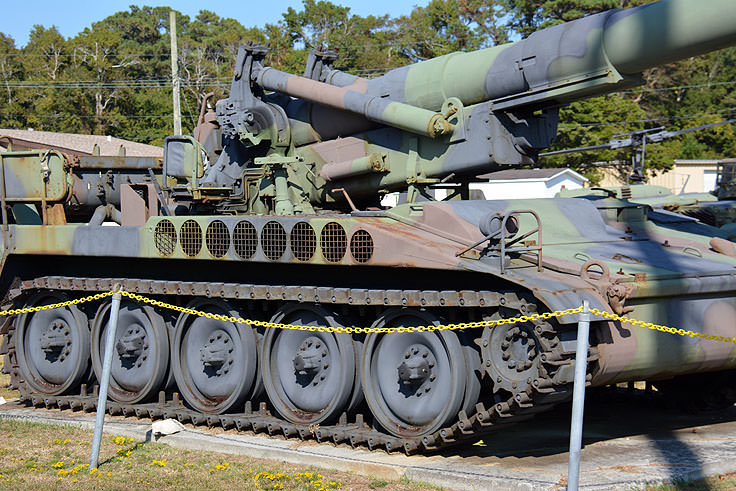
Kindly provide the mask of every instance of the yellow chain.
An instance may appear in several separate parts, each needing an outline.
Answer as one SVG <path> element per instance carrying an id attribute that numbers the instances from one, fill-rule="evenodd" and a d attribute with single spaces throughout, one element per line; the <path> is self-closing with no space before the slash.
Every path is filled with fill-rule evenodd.
<path id="1" fill-rule="evenodd" d="M 95 300 L 98 300 L 113 295 L 113 291 L 109 291 L 82 298 L 41 306 L 28 307 L 19 309 L 0 310 L 0 315 L 14 315 L 22 313 L 30 313 L 64 307 L 71 305 L 75 305 Z"/>
<path id="2" fill-rule="evenodd" d="M 592 314 L 600 316 L 610 320 L 615 320 L 632 325 L 642 327 L 653 330 L 675 334 L 682 336 L 695 337 L 699 339 L 704 339 L 720 341 L 732 343 L 736 343 L 736 338 L 732 337 L 714 335 L 670 327 L 642 321 L 618 315 L 593 308 L 589 310 Z"/>
<path id="3" fill-rule="evenodd" d="M 460 330 L 528 322 L 575 314 L 584 312 L 582 307 L 502 319 L 450 324 L 441 324 L 425 326 L 391 327 L 343 327 L 295 325 L 248 319 L 200 311 L 163 302 L 120 289 L 119 294 L 135 301 L 186 314 L 239 324 L 246 324 L 257 327 L 264 327 L 289 330 L 299 330 L 315 332 L 329 332 L 351 334 L 424 332 L 451 330 Z M 591 308 L 589 313 L 608 319 L 663 332 L 702 339 L 736 343 L 736 338 L 702 333 L 689 330 L 679 329 L 642 321 Z M 29 313 L 75 305 L 95 300 L 99 300 L 113 295 L 113 290 L 85 297 L 43 306 L 37 306 L 0 311 L 0 315 L 14 315 L 22 313 Z"/>
<path id="4" fill-rule="evenodd" d="M 257 327 L 266 327 L 278 329 L 310 331 L 315 332 L 329 332 L 351 334 L 380 333 L 397 333 L 420 332 L 451 330 L 457 330 L 517 323 L 518 322 L 526 322 L 582 312 L 582 307 L 552 313 L 534 314 L 513 318 L 453 324 L 442 324 L 426 326 L 390 327 L 349 327 L 313 326 L 277 323 L 236 317 L 199 311 L 167 303 L 149 298 L 133 293 L 121 290 L 120 294 L 133 300 L 149 304 L 158 307 L 172 310 L 187 314 L 228 322 L 240 324 L 246 324 Z"/>

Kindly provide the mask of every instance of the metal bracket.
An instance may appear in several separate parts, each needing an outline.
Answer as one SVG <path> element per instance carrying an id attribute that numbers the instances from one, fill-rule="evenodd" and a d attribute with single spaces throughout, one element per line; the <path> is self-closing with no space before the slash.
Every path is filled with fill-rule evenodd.
<path id="1" fill-rule="evenodd" d="M 450 97 L 444 101 L 440 111 L 445 120 L 453 127 L 453 131 L 450 137 L 450 143 L 465 141 L 466 139 L 465 117 L 464 106 L 461 100 L 455 97 Z"/>
<path id="2" fill-rule="evenodd" d="M 254 159 L 254 164 L 258 166 L 280 166 L 291 165 L 303 162 L 303 158 L 298 156 L 284 156 L 274 154 L 264 157 L 258 157 Z"/>
<path id="3" fill-rule="evenodd" d="M 169 211 L 164 198 L 162 190 L 160 186 L 152 169 L 148 167 L 148 172 L 151 180 L 154 186 L 159 201 L 161 206 L 161 213 L 164 217 L 169 215 Z"/>
<path id="4" fill-rule="evenodd" d="M 518 252 L 537 251 L 537 271 L 542 272 L 542 237 L 541 222 L 538 214 L 533 210 L 514 210 L 506 213 L 502 221 L 500 229 L 502 235 L 499 244 L 496 248 L 499 250 L 500 268 L 501 274 L 505 274 L 505 257 L 507 252 Z M 506 239 L 507 223 L 510 217 L 522 214 L 530 214 L 536 219 L 537 227 L 525 233 L 518 237 L 511 239 L 507 244 Z M 536 245 L 526 245 L 522 247 L 510 247 L 534 234 L 537 234 Z"/>
<path id="5" fill-rule="evenodd" d="M 274 210 L 277 215 L 290 215 L 294 214 L 294 205 L 291 201 L 289 195 L 289 187 L 287 167 L 303 161 L 302 157 L 296 156 L 284 156 L 273 154 L 266 157 L 255 158 L 254 163 L 259 166 L 269 167 L 272 169 L 271 176 L 273 182 L 275 193 L 275 208 Z"/>

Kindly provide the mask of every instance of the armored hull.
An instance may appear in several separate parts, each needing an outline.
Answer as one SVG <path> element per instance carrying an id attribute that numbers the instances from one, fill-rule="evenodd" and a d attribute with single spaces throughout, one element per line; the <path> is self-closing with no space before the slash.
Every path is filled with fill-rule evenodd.
<path id="1" fill-rule="evenodd" d="M 21 279 L 9 293 L 17 307 L 47 304 L 110 290 L 118 282 L 125 290 L 167 303 L 240 318 L 304 325 L 393 328 L 479 321 L 577 308 L 583 298 L 602 311 L 630 312 L 631 317 L 715 335 L 736 335 L 735 259 L 710 250 L 706 226 L 619 200 L 550 199 L 410 204 L 385 211 L 323 217 L 152 217 L 141 227 L 10 225 L 6 268 Z M 113 374 L 111 411 L 200 422 L 396 449 L 419 450 L 479 437 L 506 422 L 521 418 L 569 398 L 573 372 L 576 315 L 503 326 L 417 333 L 357 334 L 281 330 L 232 324 L 126 300 L 123 304 Z M 4 325 L 9 369 L 24 398 L 39 404 L 93 408 L 93 372 L 100 372 L 100 340 L 107 324 L 108 300 L 20 316 Z M 591 385 L 672 378 L 677 375 L 735 368 L 733 344 L 680 337 L 599 319 L 593 325 L 589 372 Z M 529 232 L 525 249 L 540 243 L 540 249 L 518 251 L 510 244 L 504 259 L 490 248 L 465 250 L 482 236 L 477 225 L 489 212 L 518 217 L 518 234 Z M 68 332 L 54 346 L 42 346 L 63 328 Z"/>

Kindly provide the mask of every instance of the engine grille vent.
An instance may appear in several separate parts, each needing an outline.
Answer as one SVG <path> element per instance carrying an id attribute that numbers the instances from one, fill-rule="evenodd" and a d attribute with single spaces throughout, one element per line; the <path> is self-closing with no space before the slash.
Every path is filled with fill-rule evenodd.
<path id="1" fill-rule="evenodd" d="M 316 248 L 316 235 L 314 230 L 310 224 L 306 222 L 298 222 L 293 228 L 290 235 L 291 251 L 296 258 L 301 261 L 309 261 L 314 255 Z"/>
<path id="2" fill-rule="evenodd" d="M 177 233 L 175 228 L 171 221 L 167 220 L 160 220 L 156 226 L 154 232 L 154 244 L 159 253 L 164 256 L 169 256 L 173 254 L 175 250 L 177 242 Z"/>
<path id="3" fill-rule="evenodd" d="M 250 222 L 242 221 L 235 226 L 233 233 L 233 244 L 236 254 L 242 259 L 250 259 L 255 253 L 257 248 L 258 242 L 257 232 L 254 226 Z"/>
<path id="4" fill-rule="evenodd" d="M 321 231 L 320 242 L 323 257 L 329 262 L 339 262 L 344 257 L 347 246 L 347 237 L 344 229 L 338 222 L 328 222 Z"/>
<path id="5" fill-rule="evenodd" d="M 351 236 L 350 249 L 351 255 L 356 262 L 365 263 L 371 259 L 374 251 L 374 244 L 371 236 L 366 230 L 358 230 Z"/>
<path id="6" fill-rule="evenodd" d="M 263 228 L 261 236 L 261 246 L 264 253 L 268 259 L 277 260 L 282 257 L 286 249 L 287 236 L 283 227 L 278 222 L 270 221 Z"/>
<path id="7" fill-rule="evenodd" d="M 219 258 L 224 256 L 228 251 L 230 247 L 230 238 L 229 231 L 225 223 L 219 220 L 215 220 L 209 224 L 206 233 L 205 240 L 207 248 L 213 256 Z"/>
<path id="8" fill-rule="evenodd" d="M 198 255 L 202 247 L 202 232 L 198 223 L 194 220 L 188 220 L 183 223 L 180 234 L 181 246 L 185 255 L 192 257 Z"/>

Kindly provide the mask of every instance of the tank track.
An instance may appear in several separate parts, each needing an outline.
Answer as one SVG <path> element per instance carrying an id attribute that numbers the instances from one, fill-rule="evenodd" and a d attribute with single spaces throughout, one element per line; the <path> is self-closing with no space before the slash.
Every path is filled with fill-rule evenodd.
<path id="1" fill-rule="evenodd" d="M 422 437 L 400 438 L 384 433 L 372 425 L 371 416 L 359 413 L 349 416 L 344 412 L 335 425 L 307 425 L 288 422 L 270 411 L 268 403 L 260 401 L 246 401 L 243 413 L 209 414 L 187 408 L 177 393 L 160 392 L 158 402 L 131 404 L 107 401 L 108 414 L 154 420 L 172 417 L 184 423 L 259 433 L 320 442 L 329 442 L 389 452 L 402 450 L 407 454 L 430 452 L 446 447 L 476 441 L 509 424 L 526 420 L 558 403 L 570 400 L 572 396 L 572 384 L 560 375 L 562 368 L 572 369 L 574 362 L 574 343 L 561 343 L 552 330 L 547 330 L 541 351 L 543 367 L 538 378 L 533 381 L 526 390 L 499 401 L 477 403 L 471 416 L 460 410 L 455 424 Z M 317 299 L 327 295 L 330 303 L 337 303 L 334 290 L 347 290 L 348 296 L 342 296 L 346 304 L 350 294 L 350 289 L 307 288 L 301 287 L 218 284 L 191 282 L 185 283 L 147 280 L 74 278 L 70 277 L 43 277 L 23 282 L 8 295 L 15 305 L 28 293 L 49 289 L 77 293 L 105 291 L 116 283 L 139 293 L 217 296 L 231 298 L 283 301 L 300 290 L 302 298 Z M 0 355 L 6 355 L 3 371 L 11 375 L 11 384 L 20 391 L 20 401 L 39 408 L 92 412 L 96 410 L 98 386 L 83 384 L 78 395 L 52 396 L 32 391 L 22 379 L 17 360 L 12 322 L 9 318 L 0 328 L 0 335 L 4 335 Z M 518 298 L 515 293 L 446 291 L 436 292 L 363 290 L 357 302 L 369 305 L 372 299 L 384 298 L 402 305 L 439 306 L 458 305 L 498 306 L 501 297 L 508 308 Z M 247 291 L 246 296 L 235 295 L 240 291 Z M 290 295 L 275 295 L 276 290 Z M 476 301 L 461 302 L 470 298 Z M 322 294 L 312 295 L 316 290 Z"/>

